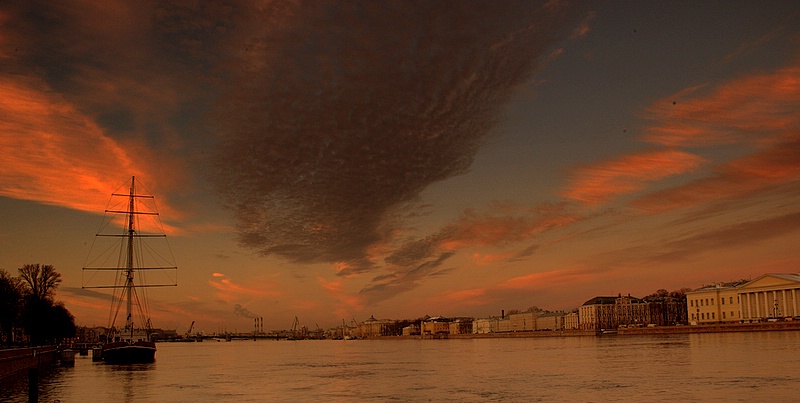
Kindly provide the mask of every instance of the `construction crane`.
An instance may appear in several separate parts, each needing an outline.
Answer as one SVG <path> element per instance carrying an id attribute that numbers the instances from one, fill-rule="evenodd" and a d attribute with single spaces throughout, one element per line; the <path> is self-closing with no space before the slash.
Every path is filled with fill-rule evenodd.
<path id="1" fill-rule="evenodd" d="M 188 339 L 189 339 L 195 323 L 195 321 L 192 321 L 189 328 L 188 329 L 185 334 L 185 338 Z"/>
<path id="2" fill-rule="evenodd" d="M 298 336 L 298 330 L 299 320 L 297 316 L 296 315 L 292 324 L 292 337 L 297 338 Z"/>

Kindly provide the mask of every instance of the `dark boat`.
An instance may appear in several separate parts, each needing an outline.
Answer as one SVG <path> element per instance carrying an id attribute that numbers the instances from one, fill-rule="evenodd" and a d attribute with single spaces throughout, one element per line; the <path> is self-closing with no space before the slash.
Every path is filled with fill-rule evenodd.
<path id="1" fill-rule="evenodd" d="M 156 346 L 154 342 L 150 341 L 138 341 L 134 342 L 122 341 L 104 344 L 101 352 L 103 360 L 108 363 L 115 364 L 124 364 L 145 363 L 154 362 L 155 358 Z"/>
<path id="2" fill-rule="evenodd" d="M 144 291 L 136 292 L 139 288 L 166 286 L 176 286 L 175 276 L 167 275 L 162 283 L 152 284 L 138 283 L 134 281 L 136 277 L 143 278 L 146 271 L 176 272 L 171 253 L 161 253 L 144 241 L 149 238 L 166 238 L 153 203 L 147 208 L 141 208 L 147 200 L 153 201 L 153 195 L 137 194 L 135 177 L 131 177 L 129 193 L 112 193 L 112 201 L 116 197 L 126 197 L 124 205 L 115 206 L 110 201 L 103 224 L 97 234 L 92 249 L 97 247 L 98 239 L 111 239 L 113 243 L 111 247 L 98 246 L 103 251 L 100 256 L 96 257 L 83 268 L 84 272 L 99 273 L 114 273 L 114 285 L 83 286 L 83 288 L 105 288 L 114 290 L 107 339 L 100 352 L 102 361 L 113 364 L 149 363 L 155 361 L 156 343 L 150 338 L 153 334 Z M 124 217 L 123 232 L 114 234 L 104 233 L 105 228 L 113 224 L 120 223 L 118 217 Z M 125 324 L 120 330 L 115 325 L 123 304 L 126 306 Z M 106 266 L 106 262 L 114 257 L 118 260 L 115 266 Z M 142 226 L 141 217 L 149 218 L 151 222 Z M 146 233 L 142 231 L 143 226 L 152 232 Z M 94 266 L 95 262 L 100 262 L 100 266 Z M 96 278 L 94 273 L 90 279 Z"/>

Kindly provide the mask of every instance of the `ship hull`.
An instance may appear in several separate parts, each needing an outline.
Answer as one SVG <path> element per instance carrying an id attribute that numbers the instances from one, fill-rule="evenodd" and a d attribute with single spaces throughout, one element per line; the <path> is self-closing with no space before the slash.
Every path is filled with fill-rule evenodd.
<path id="1" fill-rule="evenodd" d="M 155 361 L 155 354 L 156 350 L 155 343 L 151 342 L 138 342 L 130 344 L 126 342 L 118 342 L 104 345 L 102 353 L 102 359 L 106 362 L 112 364 L 125 364 L 150 363 Z"/>

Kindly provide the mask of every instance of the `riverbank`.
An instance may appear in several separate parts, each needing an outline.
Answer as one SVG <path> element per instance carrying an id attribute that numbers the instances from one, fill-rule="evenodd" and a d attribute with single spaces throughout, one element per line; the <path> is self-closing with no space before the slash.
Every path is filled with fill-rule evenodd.
<path id="1" fill-rule="evenodd" d="M 371 338 L 378 340 L 401 339 L 477 339 L 500 338 L 523 338 L 546 337 L 577 337 L 619 335 L 653 335 L 676 334 L 707 333 L 742 332 L 785 331 L 800 330 L 800 321 L 786 321 L 780 322 L 742 323 L 724 324 L 694 325 L 647 327 L 635 327 L 621 328 L 611 331 L 579 330 L 537 331 L 485 333 L 477 334 L 446 334 L 402 336 L 386 336 Z"/>
<path id="2" fill-rule="evenodd" d="M 622 335 L 674 334 L 697 333 L 749 332 L 774 331 L 783 331 L 800 330 L 800 321 L 784 321 L 782 322 L 737 323 L 727 324 L 717 324 L 699 325 L 677 326 L 651 327 L 639 327 L 621 328 L 617 330 L 617 334 Z"/>
<path id="3" fill-rule="evenodd" d="M 58 357 L 58 349 L 53 346 L 46 346 L 42 347 L 18 348 L 0 350 L 0 380 L 31 368 L 41 368 L 53 365 Z"/>

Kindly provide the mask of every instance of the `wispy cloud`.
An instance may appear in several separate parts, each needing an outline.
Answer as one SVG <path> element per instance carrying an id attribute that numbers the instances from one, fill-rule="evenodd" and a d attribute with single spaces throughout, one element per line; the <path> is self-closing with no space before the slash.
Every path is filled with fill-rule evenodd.
<path id="1" fill-rule="evenodd" d="M 94 212 L 101 211 L 110 194 L 127 176 L 136 175 L 145 180 L 159 199 L 160 210 L 177 219 L 173 196 L 185 191 L 194 184 L 186 168 L 186 163 L 197 163 L 195 155 L 208 143 L 198 119 L 213 85 L 207 70 L 217 49 L 207 33 L 215 31 L 224 20 L 202 19 L 211 15 L 224 16 L 226 9 L 213 6 L 174 7 L 165 3 L 141 4 L 34 1 L 1 5 L 5 23 L 0 24 L 0 36 L 4 40 L 0 84 L 4 97 L 0 103 L 1 195 Z M 191 141 L 184 136 L 187 131 L 194 133 Z"/>
<path id="2" fill-rule="evenodd" d="M 101 129 L 91 120 L 40 81 L 16 76 L 0 76 L 0 90 L 4 95 L 0 100 L 0 186 L 0 195 L 20 199 L 37 201 L 84 211 L 102 212 L 111 194 L 125 177 L 114 173 L 108 167 L 119 167 L 124 172 L 135 174 L 139 173 L 126 151 L 120 144 L 104 135 Z"/>
<path id="3" fill-rule="evenodd" d="M 647 117 L 654 123 L 644 132 L 643 141 L 672 147 L 693 147 L 740 143 L 753 145 L 764 141 L 777 140 L 787 132 L 797 132 L 799 119 L 796 111 L 800 108 L 800 63 L 769 73 L 762 73 L 739 78 L 715 87 L 707 86 L 691 87 L 658 101 L 647 110 Z"/>
<path id="4" fill-rule="evenodd" d="M 227 303 L 237 303 L 250 302 L 256 299 L 267 297 L 274 297 L 282 295 L 282 292 L 278 290 L 275 283 L 265 279 L 261 278 L 256 282 L 250 285 L 245 285 L 234 282 L 232 278 L 220 273 L 213 273 L 211 278 L 208 280 L 208 284 L 216 290 L 215 296 L 217 300 Z"/>
<path id="5" fill-rule="evenodd" d="M 651 183 L 672 176 L 693 171 L 704 162 L 703 158 L 693 154 L 673 149 L 657 149 L 645 151 L 634 155 L 626 155 L 610 161 L 606 161 L 580 169 L 575 173 L 568 187 L 563 193 L 564 197 L 590 204 L 606 203 L 618 197 L 645 189 Z"/>

